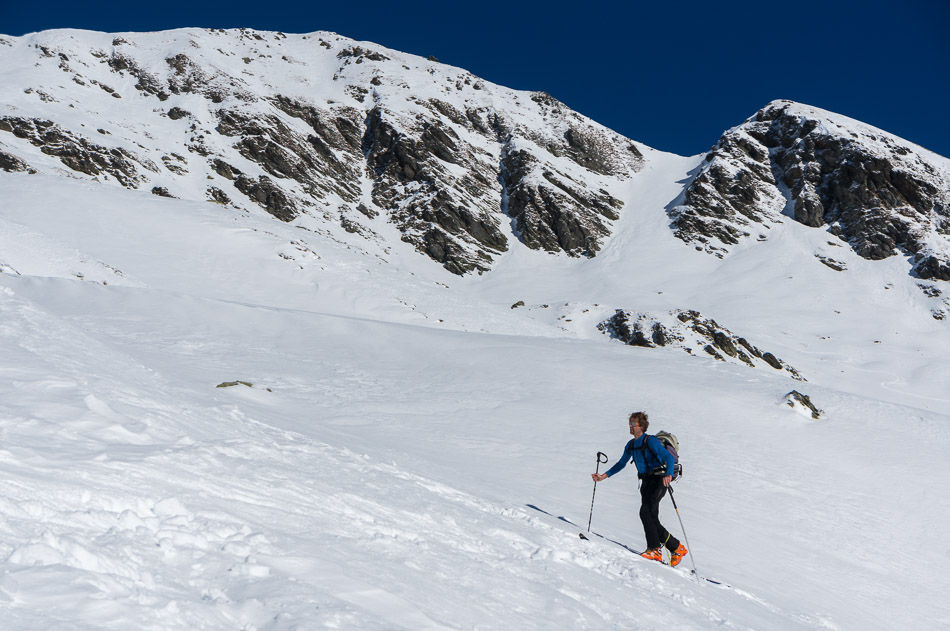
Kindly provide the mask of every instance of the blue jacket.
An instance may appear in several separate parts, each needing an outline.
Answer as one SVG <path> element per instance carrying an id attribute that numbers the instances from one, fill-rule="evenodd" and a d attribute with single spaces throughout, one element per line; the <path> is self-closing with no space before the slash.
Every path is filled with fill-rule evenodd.
<path id="1" fill-rule="evenodd" d="M 672 455 L 655 436 L 644 434 L 638 439 L 632 439 L 628 442 L 620 459 L 605 473 L 609 477 L 622 470 L 631 459 L 635 463 L 639 476 L 648 475 L 656 469 L 665 466 L 666 471 L 665 475 L 673 476 L 675 461 Z"/>

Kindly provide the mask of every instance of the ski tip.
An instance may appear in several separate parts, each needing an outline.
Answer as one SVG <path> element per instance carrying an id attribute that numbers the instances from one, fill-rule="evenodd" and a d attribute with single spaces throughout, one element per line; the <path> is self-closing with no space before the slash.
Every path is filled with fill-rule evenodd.
<path id="1" fill-rule="evenodd" d="M 698 574 L 695 570 L 691 569 L 689 574 L 696 576 L 704 581 L 712 584 L 721 586 L 726 587 L 730 587 L 722 582 Z"/>

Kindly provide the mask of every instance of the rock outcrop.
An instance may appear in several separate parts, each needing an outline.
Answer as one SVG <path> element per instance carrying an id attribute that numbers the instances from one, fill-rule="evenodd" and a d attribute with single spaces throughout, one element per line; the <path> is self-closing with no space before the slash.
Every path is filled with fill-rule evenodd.
<path id="1" fill-rule="evenodd" d="M 597 325 L 599 330 L 628 345 L 649 348 L 665 347 L 678 349 L 694 356 L 709 356 L 720 361 L 743 364 L 750 367 L 771 369 L 781 371 L 796 380 L 806 381 L 796 369 L 769 352 L 760 350 L 746 339 L 733 333 L 713 320 L 694 310 L 676 310 L 662 314 L 654 314 L 618 309 L 613 316 Z"/>
<path id="2" fill-rule="evenodd" d="M 466 129 L 454 129 L 459 125 L 437 110 L 433 116 L 408 120 L 385 107 L 377 106 L 369 112 L 362 145 L 373 182 L 372 199 L 375 205 L 389 215 L 402 232 L 404 239 L 454 273 L 461 274 L 475 270 L 487 270 L 494 256 L 508 249 L 508 240 L 501 228 L 501 198 L 496 165 L 490 153 L 479 149 L 472 141 L 461 138 Z"/>
<path id="3" fill-rule="evenodd" d="M 815 420 L 821 419 L 825 412 L 816 407 L 809 396 L 799 392 L 795 389 L 786 394 L 783 400 L 788 406 L 802 414 L 810 417 Z"/>
<path id="4" fill-rule="evenodd" d="M 825 229 L 849 244 L 860 257 L 877 260 L 901 254 L 911 258 L 913 273 L 923 279 L 950 280 L 950 162 L 884 132 L 840 116 L 787 101 L 774 101 L 744 123 L 724 134 L 685 191 L 682 203 L 669 211 L 677 237 L 720 256 L 746 236 L 764 239 L 770 225 L 790 217 L 806 226 Z"/>
<path id="5" fill-rule="evenodd" d="M 16 156 L 2 151 L 0 151 L 0 169 L 9 172 L 18 172 L 29 171 L 31 170 L 28 164 Z"/>
<path id="6" fill-rule="evenodd" d="M 84 137 L 75 135 L 65 130 L 52 121 L 48 120 L 2 116 L 0 120 L 0 131 L 4 131 L 37 147 L 45 154 L 58 158 L 62 164 L 76 172 L 92 176 L 107 174 L 113 176 L 123 187 L 136 188 L 145 178 L 140 176 L 134 163 L 137 159 L 123 148 L 110 148 L 93 143 Z M 12 168 L 25 163 L 10 156 Z M 149 163 L 148 168 L 155 170 L 155 166 Z"/>

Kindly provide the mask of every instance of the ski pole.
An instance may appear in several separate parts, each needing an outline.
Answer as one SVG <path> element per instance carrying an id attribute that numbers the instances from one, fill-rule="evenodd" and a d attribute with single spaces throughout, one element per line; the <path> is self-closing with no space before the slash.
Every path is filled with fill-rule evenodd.
<path id="1" fill-rule="evenodd" d="M 683 532 L 684 539 L 686 542 L 687 547 L 690 553 L 689 555 L 691 563 L 693 567 L 693 573 L 697 576 L 697 580 L 699 579 L 694 560 L 693 548 L 689 543 L 688 539 L 682 519 L 674 498 L 672 486 L 668 486 L 669 492 L 672 501 Z"/>
<path id="2" fill-rule="evenodd" d="M 600 475 L 599 474 L 599 465 L 603 463 L 607 463 L 608 459 L 607 455 L 601 452 L 597 452 L 597 457 L 596 474 Z M 596 486 L 597 482 L 595 480 L 594 484 L 590 514 L 589 518 L 588 529 L 587 531 L 590 532 L 591 525 L 592 519 L 592 514 L 594 505 L 594 501 L 596 494 Z M 603 457 L 603 460 L 600 458 Z"/>

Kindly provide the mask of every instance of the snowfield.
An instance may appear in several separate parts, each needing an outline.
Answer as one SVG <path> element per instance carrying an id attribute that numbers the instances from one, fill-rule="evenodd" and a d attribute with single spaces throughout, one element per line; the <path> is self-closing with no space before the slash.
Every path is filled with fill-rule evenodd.
<path id="1" fill-rule="evenodd" d="M 809 299 L 795 302 L 782 292 L 777 263 L 813 232 L 794 224 L 758 263 L 680 253 L 662 276 L 669 239 L 625 225 L 602 258 L 581 261 L 531 256 L 478 278 L 454 278 L 421 257 L 404 269 L 263 215 L 236 219 L 211 204 L 170 200 L 51 177 L 3 174 L 0 178 L 4 249 L 0 325 L 4 378 L 0 383 L 0 609 L 8 629 L 396 629 L 588 629 L 621 628 L 849 629 L 940 628 L 950 623 L 946 577 L 950 432 L 945 329 L 915 304 L 899 273 L 871 310 L 866 296 L 888 264 L 856 260 L 845 284 L 816 264 L 797 281 L 813 287 Z M 616 460 L 626 440 L 626 415 L 635 408 L 650 411 L 654 427 L 678 433 L 686 472 L 675 493 L 698 571 L 729 586 L 696 581 L 689 573 L 646 562 L 603 539 L 585 543 L 561 516 L 585 527 L 597 450 Z M 798 367 L 810 382 L 672 351 L 626 347 L 590 329 L 592 304 L 657 306 L 666 295 L 673 305 L 689 300 Z M 627 471 L 598 485 L 593 530 L 638 550 L 643 544 L 635 477 Z M 783 396 L 794 388 L 808 393 L 827 415 L 817 422 L 784 405 Z M 756 291 L 765 293 L 749 316 L 725 307 Z M 320 258 L 285 260 L 291 240 L 303 243 Z M 666 501 L 662 520 L 677 534 L 681 527 Z M 849 310 L 834 320 L 824 314 L 832 304 Z M 809 331 L 833 338 L 800 340 Z"/>
<path id="2" fill-rule="evenodd" d="M 786 220 L 771 225 L 766 241 L 744 240 L 720 260 L 674 238 L 667 213 L 703 160 L 642 148 L 643 165 L 609 184 L 625 205 L 596 258 L 574 258 L 526 248 L 504 224 L 511 245 L 484 275 L 455 276 L 416 250 L 384 216 L 369 219 L 378 241 L 351 234 L 314 211 L 284 224 L 250 203 L 241 208 L 202 201 L 212 168 L 201 163 L 188 178 L 167 178 L 186 199 L 169 199 L 80 176 L 3 132 L 0 150 L 17 151 L 40 173 L 0 173 L 0 629 L 5 630 L 524 630 L 676 629 L 884 631 L 950 629 L 950 322 L 932 316 L 950 302 L 921 290 L 905 257 L 866 261 L 826 232 Z M 630 554 L 644 546 L 636 478 L 631 468 L 597 486 L 592 542 L 579 539 L 590 513 L 596 453 L 603 450 L 614 463 L 628 439 L 627 416 L 637 409 L 650 413 L 651 428 L 677 434 L 686 475 L 673 486 L 691 552 L 676 570 Z M 693 309 L 797 369 L 807 381 L 793 380 L 787 372 L 715 360 L 702 349 L 626 347 L 597 329 L 619 309 L 658 315 Z M 446 80 L 417 57 L 392 54 L 423 97 Z M 792 389 L 807 394 L 824 413 L 819 420 L 785 402 Z M 222 63 L 241 70 L 248 64 L 221 31 Z M 39 97 L 16 93 L 0 112 L 29 113 Z M 149 127 L 130 125 L 108 142 L 144 143 Z M 677 537 L 683 533 L 671 502 L 663 500 L 661 520 Z M 104 122 L 119 99 L 91 87 Z M 485 96 L 518 103 L 518 93 L 485 84 Z M 107 46 L 113 35 L 61 31 L 62 40 L 88 37 Z M 147 151 L 172 152 L 156 127 Z M 329 80 L 315 71 L 299 84 L 315 91 Z M 822 265 L 819 254 L 847 264 L 844 272 Z M 150 98 L 118 83 L 127 100 Z M 168 51 L 154 49 L 157 68 Z"/>

